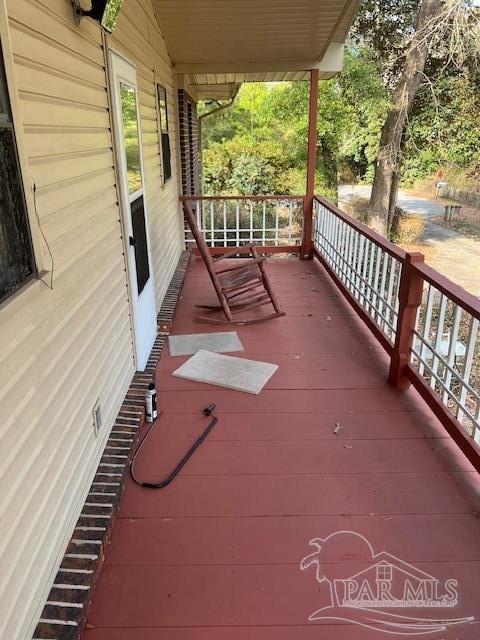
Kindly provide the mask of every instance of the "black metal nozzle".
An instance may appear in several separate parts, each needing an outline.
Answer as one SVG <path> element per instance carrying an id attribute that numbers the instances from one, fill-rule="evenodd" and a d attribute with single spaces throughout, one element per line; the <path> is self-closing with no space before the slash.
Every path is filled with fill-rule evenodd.
<path id="1" fill-rule="evenodd" d="M 216 404 L 212 403 L 211 404 L 204 408 L 202 412 L 204 416 L 210 416 L 214 411 L 216 407 Z"/>

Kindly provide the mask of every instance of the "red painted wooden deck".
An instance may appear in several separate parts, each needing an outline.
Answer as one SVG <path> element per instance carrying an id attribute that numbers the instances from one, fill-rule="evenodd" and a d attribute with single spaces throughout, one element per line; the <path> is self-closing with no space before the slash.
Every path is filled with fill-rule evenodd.
<path id="1" fill-rule="evenodd" d="M 278 363 L 280 367 L 259 397 L 170 377 L 171 371 L 187 358 L 171 358 L 166 347 L 156 374 L 160 405 L 164 413 L 138 465 L 139 472 L 152 481 L 166 474 L 208 423 L 200 410 L 211 402 L 217 403 L 218 425 L 171 486 L 159 491 L 143 489 L 128 481 L 88 618 L 87 640 L 215 640 L 368 639 L 389 637 L 380 632 L 343 621 L 309 622 L 307 618 L 329 600 L 324 584 L 316 582 L 314 568 L 301 572 L 300 559 L 316 550 L 307 543 L 345 529 L 366 536 L 375 552 L 386 551 L 441 580 L 458 579 L 459 604 L 454 608 L 415 612 L 419 617 L 452 618 L 475 616 L 474 622 L 428 636 L 434 638 L 480 638 L 480 533 L 479 478 L 414 391 L 399 393 L 385 383 L 387 359 L 317 263 L 278 259 L 269 261 L 269 271 L 288 316 L 268 323 L 237 328 L 247 357 Z M 199 259 L 189 269 L 172 333 L 216 331 L 220 328 L 194 322 L 194 303 L 212 297 L 212 290 Z M 355 549 L 344 551 L 332 562 L 348 576 L 365 567 Z M 333 432 L 336 422 L 342 427 L 337 435 Z"/>

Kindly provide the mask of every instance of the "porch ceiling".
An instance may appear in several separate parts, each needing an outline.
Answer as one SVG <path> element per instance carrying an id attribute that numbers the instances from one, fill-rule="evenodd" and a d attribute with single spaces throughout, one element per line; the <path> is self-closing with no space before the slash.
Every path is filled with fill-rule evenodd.
<path id="1" fill-rule="evenodd" d="M 341 69 L 343 57 L 343 45 L 360 0 L 153 0 L 157 19 L 164 35 L 176 73 L 185 74 L 186 80 L 197 89 L 199 97 L 211 97 L 214 85 L 224 85 L 222 97 L 227 96 L 235 84 L 247 81 L 303 80 L 311 68 L 319 68 L 321 79 L 326 79 Z"/>

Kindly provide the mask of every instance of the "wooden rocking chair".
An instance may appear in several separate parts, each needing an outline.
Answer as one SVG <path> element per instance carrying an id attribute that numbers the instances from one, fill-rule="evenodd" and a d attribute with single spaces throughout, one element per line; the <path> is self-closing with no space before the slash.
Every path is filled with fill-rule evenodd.
<path id="1" fill-rule="evenodd" d="M 220 305 L 195 305 L 209 311 L 223 311 L 226 320 L 209 316 L 199 316 L 199 320 L 220 325 L 226 322 L 242 325 L 257 323 L 286 315 L 281 309 L 274 293 L 264 265 L 266 259 L 259 256 L 253 244 L 238 247 L 217 258 L 213 258 L 209 251 L 208 247 L 203 235 L 198 228 L 194 213 L 187 202 L 183 202 L 184 213 L 189 225 L 218 297 Z M 268 315 L 251 318 L 244 318 L 245 312 L 271 303 L 275 312 Z M 226 260 L 229 256 L 248 254 L 249 260 Z"/>

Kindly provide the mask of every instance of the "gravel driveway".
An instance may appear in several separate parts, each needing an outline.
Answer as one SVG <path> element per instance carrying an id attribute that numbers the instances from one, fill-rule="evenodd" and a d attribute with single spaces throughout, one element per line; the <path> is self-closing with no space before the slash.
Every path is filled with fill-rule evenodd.
<path id="1" fill-rule="evenodd" d="M 453 281 L 475 295 L 480 297 L 480 242 L 463 236 L 457 232 L 443 227 L 430 220 L 444 213 L 444 206 L 434 201 L 410 195 L 399 190 L 398 205 L 406 211 L 422 216 L 426 219 L 425 231 L 422 239 L 435 247 L 435 254 L 430 262 L 433 267 Z M 354 197 L 370 198 L 371 187 L 363 185 L 340 185 L 339 190 L 339 204 L 350 201 Z"/>

